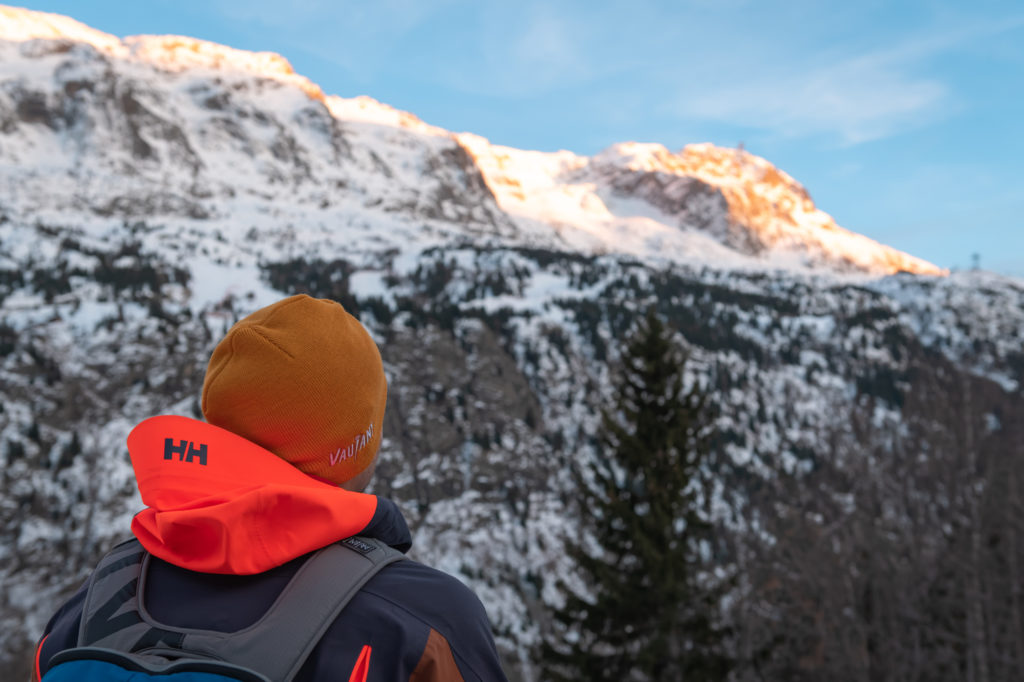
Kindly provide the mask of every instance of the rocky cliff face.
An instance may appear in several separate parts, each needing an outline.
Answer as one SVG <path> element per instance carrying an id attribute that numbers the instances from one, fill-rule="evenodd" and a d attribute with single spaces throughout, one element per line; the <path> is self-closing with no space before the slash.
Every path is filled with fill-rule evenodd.
<path id="1" fill-rule="evenodd" d="M 0 514 L 2 676 L 15 678 L 53 607 L 80 583 L 98 554 L 126 532 L 139 503 L 122 443 L 135 422 L 157 413 L 195 414 L 206 361 L 215 342 L 237 318 L 283 295 L 302 292 L 338 299 L 367 325 L 381 346 L 391 387 L 377 491 L 397 499 L 417 533 L 416 556 L 471 583 L 487 606 L 510 669 L 531 680 L 533 648 L 545 623 L 544 605 L 559 601 L 558 580 L 573 574 L 558 545 L 575 527 L 569 464 L 593 455 L 600 407 L 607 398 L 619 348 L 638 311 L 655 304 L 693 352 L 692 378 L 709 386 L 719 407 L 719 519 L 727 519 L 750 490 L 784 472 L 811 470 L 828 457 L 848 414 L 867 412 L 882 430 L 929 418 L 917 392 L 940 377 L 967 376 L 977 395 L 970 418 L 994 428 L 1018 407 L 1024 374 L 1024 283 L 979 272 L 936 277 L 938 268 L 839 228 L 792 178 L 748 153 L 696 144 L 675 155 L 655 145 L 618 145 L 593 158 L 506 149 L 470 135 L 453 135 L 367 98 L 328 97 L 274 55 L 245 53 L 185 38 L 115 38 L 54 16 L 0 7 L 0 454 L 4 462 Z"/>

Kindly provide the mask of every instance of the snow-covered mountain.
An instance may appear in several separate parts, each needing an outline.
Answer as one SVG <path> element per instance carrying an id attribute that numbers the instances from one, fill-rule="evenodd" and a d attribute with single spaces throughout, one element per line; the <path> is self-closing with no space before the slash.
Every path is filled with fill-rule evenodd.
<path id="1" fill-rule="evenodd" d="M 254 54 L 180 36 L 142 36 L 119 39 L 58 16 L 4 8 L 0 28 L 4 87 L 0 104 L 4 137 L 0 160 L 7 169 L 4 211 L 12 218 L 38 217 L 52 222 L 89 213 L 93 224 L 115 217 L 197 220 L 221 230 L 229 241 L 257 242 L 246 235 L 279 232 L 290 223 L 306 238 L 332 236 L 349 227 L 352 248 L 371 251 L 423 243 L 420 221 L 432 221 L 440 239 L 494 237 L 507 244 L 565 248 L 586 253 L 623 253 L 646 258 L 760 268 L 804 264 L 888 274 L 899 271 L 943 274 L 934 266 L 839 228 L 829 216 L 815 207 L 802 186 L 764 160 L 742 151 L 695 144 L 674 155 L 658 145 L 621 144 L 588 159 L 565 152 L 550 154 L 498 147 L 477 136 L 452 134 L 364 97 L 351 100 L 326 95 L 276 54 Z"/>
<path id="2" fill-rule="evenodd" d="M 567 465 L 594 452 L 599 407 L 609 394 L 617 351 L 637 312 L 654 303 L 692 350 L 692 376 L 714 390 L 727 477 L 747 481 L 814 466 L 855 410 L 867 411 L 878 428 L 898 430 L 929 414 L 911 399 L 918 384 L 938 372 L 978 384 L 974 410 L 981 425 L 1018 407 L 1024 376 L 1024 282 L 983 273 L 953 273 L 838 227 L 793 178 L 751 153 L 699 143 L 674 154 L 658 145 L 625 143 L 590 157 L 509 149 L 470 134 L 453 134 L 368 98 L 326 95 L 275 54 L 245 52 L 176 35 L 116 38 L 59 16 L 0 6 L 0 452 L 4 463 L 0 496 L 1 672 L 16 669 L 54 604 L 76 586 L 101 550 L 124 533 L 139 504 L 122 444 L 133 423 L 158 412 L 194 413 L 208 352 L 235 319 L 283 295 L 303 291 L 340 300 L 366 323 L 381 345 L 391 385 L 378 490 L 399 501 L 417 532 L 417 555 L 471 583 L 486 603 L 510 668 L 532 680 L 532 654 L 544 622 L 543 607 L 560 599 L 555 578 L 573 573 L 557 542 L 573 530 Z M 721 514 L 743 497 L 733 490 L 715 501 Z"/>

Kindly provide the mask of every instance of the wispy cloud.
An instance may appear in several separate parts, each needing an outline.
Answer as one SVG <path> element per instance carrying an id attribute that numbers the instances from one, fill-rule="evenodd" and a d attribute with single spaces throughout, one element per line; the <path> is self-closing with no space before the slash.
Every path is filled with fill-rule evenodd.
<path id="1" fill-rule="evenodd" d="M 517 3 L 474 3 L 469 0 L 382 0 L 372 3 L 343 0 L 309 0 L 287 4 L 272 0 L 212 0 L 222 13 L 236 21 L 273 29 L 278 38 L 339 67 L 352 80 L 372 85 L 378 77 L 436 87 L 438 93 L 501 100 L 512 106 L 525 101 L 557 97 L 567 116 L 585 115 L 616 128 L 624 117 L 635 119 L 639 128 L 651 117 L 683 129 L 704 123 L 731 125 L 781 139 L 816 137 L 848 147 L 926 126 L 961 110 L 960 95 L 934 64 L 954 51 L 1024 25 L 1021 15 L 988 20 L 946 14 L 928 25 L 909 28 L 872 24 L 878 9 L 851 7 L 826 11 L 812 0 L 760 3 L 749 0 L 694 0 L 669 7 L 653 0 L 598 2 L 523 0 Z"/>
<path id="2" fill-rule="evenodd" d="M 341 0 L 306 0 L 284 3 L 277 0 L 212 0 L 222 16 L 243 25 L 248 24 L 258 33 L 272 31 L 276 39 L 333 64 L 344 70 L 351 79 L 368 82 L 392 69 L 406 48 L 409 36 L 433 18 L 461 0 L 433 0 L 427 3 L 416 0 L 377 0 L 373 2 Z"/>
<path id="3" fill-rule="evenodd" d="M 537 2 L 524 2 L 515 6 L 500 4 L 482 4 L 466 10 L 464 30 L 460 34 L 460 50 L 456 54 L 442 52 L 432 60 L 432 72 L 424 75 L 457 92 L 511 101 L 537 96 L 561 88 L 586 82 L 592 75 L 595 65 L 587 43 L 587 20 L 557 12 L 546 4 Z"/>
<path id="4" fill-rule="evenodd" d="M 820 135 L 836 135 L 843 144 L 855 144 L 885 137 L 897 132 L 925 124 L 939 115 L 940 108 L 949 98 L 948 88 L 939 80 L 908 73 L 896 65 L 868 57 L 856 58 L 802 72 L 786 73 L 771 76 L 763 75 L 738 83 L 706 88 L 677 100 L 675 110 L 680 116 L 713 120 L 766 131 L 782 137 L 798 137 Z"/>
<path id="5" fill-rule="evenodd" d="M 516 71 L 525 70 L 532 72 L 533 76 L 530 80 L 544 88 L 543 83 L 555 83 L 585 78 L 590 75 L 589 60 L 577 39 L 579 28 L 576 24 L 541 7 L 532 14 L 523 28 L 509 43 L 510 63 L 515 64 Z"/>
<path id="6" fill-rule="evenodd" d="M 516 3 L 476 3 L 469 0 L 381 0 L 374 2 L 311 0 L 287 4 L 272 0 L 253 0 L 244 4 L 234 0 L 213 0 L 219 12 L 233 21 L 276 32 L 275 37 L 305 52 L 338 65 L 357 80 L 399 73 L 405 77 L 466 93 L 511 100 L 531 97 L 584 81 L 606 68 L 600 46 L 592 39 L 599 24 L 594 12 L 582 5 L 570 10 L 539 0 L 526 0 Z"/>
<path id="7" fill-rule="evenodd" d="M 751 60 L 748 68 L 714 84 L 705 80 L 675 98 L 670 108 L 681 117 L 711 120 L 760 130 L 781 138 L 820 136 L 832 137 L 842 145 L 855 145 L 924 126 L 957 112 L 963 106 L 947 83 L 935 75 L 930 62 L 975 40 L 1021 27 L 1023 19 L 991 23 L 983 23 L 909 37 L 886 48 L 835 55 L 829 50 L 819 57 L 804 55 L 799 60 Z"/>

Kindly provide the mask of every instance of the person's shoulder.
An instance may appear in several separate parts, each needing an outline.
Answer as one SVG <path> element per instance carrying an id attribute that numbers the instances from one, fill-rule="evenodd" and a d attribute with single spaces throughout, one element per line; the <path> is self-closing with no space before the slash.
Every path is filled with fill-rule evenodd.
<path id="1" fill-rule="evenodd" d="M 473 590 L 454 576 L 411 559 L 407 559 L 390 565 L 376 576 L 364 587 L 364 591 L 392 602 L 424 620 L 429 625 L 447 635 L 444 631 L 456 626 L 471 623 L 489 625 L 483 605 Z"/>
<path id="2" fill-rule="evenodd" d="M 435 634 L 430 636 L 426 652 L 442 660 L 446 649 L 465 680 L 504 680 L 488 617 L 483 605 L 474 591 L 454 576 L 416 561 L 407 559 L 390 565 L 371 580 L 362 590 L 370 595 L 389 602 L 426 626 L 441 637 L 434 641 Z M 431 650 L 430 641 L 438 646 Z"/>

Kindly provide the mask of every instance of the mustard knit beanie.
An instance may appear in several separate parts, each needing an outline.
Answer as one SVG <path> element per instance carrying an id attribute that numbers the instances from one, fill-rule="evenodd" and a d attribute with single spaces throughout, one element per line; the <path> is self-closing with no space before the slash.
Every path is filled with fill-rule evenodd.
<path id="1" fill-rule="evenodd" d="M 336 302 L 297 294 L 259 310 L 236 323 L 216 347 L 208 365 L 202 393 L 202 410 L 207 422 L 236 433 L 276 454 L 305 473 L 339 485 L 354 477 L 371 463 L 379 448 L 387 393 L 387 386 L 379 351 L 365 328 Z"/>

